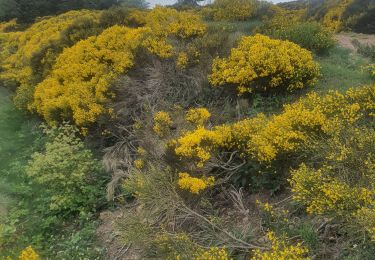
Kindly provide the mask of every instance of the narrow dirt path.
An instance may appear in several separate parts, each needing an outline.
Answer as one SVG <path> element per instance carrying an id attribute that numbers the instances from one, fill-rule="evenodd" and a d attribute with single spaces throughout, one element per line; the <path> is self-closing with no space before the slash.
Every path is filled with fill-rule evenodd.
<path id="1" fill-rule="evenodd" d="M 356 49 L 353 44 L 352 41 L 356 39 L 356 41 L 357 39 L 360 43 L 365 44 L 375 45 L 375 35 L 371 34 L 366 34 L 348 33 L 340 33 L 336 35 L 336 38 L 340 46 L 355 51 Z"/>

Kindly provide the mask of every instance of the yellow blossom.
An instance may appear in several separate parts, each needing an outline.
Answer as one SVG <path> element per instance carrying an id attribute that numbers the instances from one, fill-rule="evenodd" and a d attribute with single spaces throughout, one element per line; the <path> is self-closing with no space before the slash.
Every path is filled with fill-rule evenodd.
<path id="1" fill-rule="evenodd" d="M 194 194 L 199 194 L 201 191 L 206 189 L 214 185 L 215 180 L 212 176 L 207 178 L 203 177 L 204 178 L 198 178 L 192 177 L 187 173 L 179 173 L 179 177 L 178 184 L 180 188 L 180 189 L 187 190 Z"/>
<path id="2" fill-rule="evenodd" d="M 186 117 L 186 120 L 198 126 L 203 126 L 204 124 L 211 116 L 210 112 L 205 108 L 191 108 L 187 113 L 185 119 Z"/>
<path id="3" fill-rule="evenodd" d="M 300 89 L 308 85 L 312 85 L 320 74 L 319 66 L 313 60 L 311 52 L 300 47 L 296 44 L 287 41 L 275 40 L 263 35 L 258 34 L 253 36 L 242 37 L 238 47 L 231 50 L 231 55 L 227 58 L 216 58 L 213 63 L 212 73 L 209 77 L 210 83 L 214 86 L 219 86 L 227 84 L 237 86 L 240 95 L 246 92 L 253 92 L 254 90 L 263 91 L 278 88 L 284 88 L 288 90 Z"/>

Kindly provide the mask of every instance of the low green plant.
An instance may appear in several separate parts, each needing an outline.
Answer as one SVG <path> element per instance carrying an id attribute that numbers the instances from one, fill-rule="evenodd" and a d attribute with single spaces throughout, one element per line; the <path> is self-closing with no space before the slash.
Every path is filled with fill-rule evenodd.
<path id="1" fill-rule="evenodd" d="M 66 124 L 59 127 L 44 127 L 43 130 L 48 140 L 43 151 L 34 153 L 31 160 L 26 168 L 26 172 L 31 181 L 37 186 L 40 186 L 44 191 L 43 197 L 38 199 L 40 206 L 47 207 L 46 211 L 56 212 L 66 214 L 75 214 L 81 212 L 88 212 L 94 210 L 102 203 L 101 198 L 104 198 L 104 184 L 105 180 L 100 163 L 94 157 L 91 151 L 84 147 L 84 143 L 77 137 L 78 133 L 78 128 Z"/>
<path id="2" fill-rule="evenodd" d="M 285 40 L 288 40 L 297 44 L 304 48 L 305 48 L 319 54 L 327 53 L 330 49 L 334 47 L 336 43 L 333 33 L 316 22 L 300 22 L 275 31 L 272 34 L 273 37 Z"/>
<path id="3" fill-rule="evenodd" d="M 65 123 L 61 126 L 51 128 L 46 126 L 42 128 L 44 135 L 37 138 L 37 142 L 30 149 L 26 150 L 29 155 L 25 155 L 26 161 L 22 158 L 15 160 L 7 166 L 6 173 L 10 177 L 6 179 L 10 184 L 5 193 L 12 197 L 14 202 L 8 206 L 5 221 L 0 221 L 0 257 L 17 256 L 22 248 L 32 245 L 41 256 L 57 256 L 62 259 L 71 259 L 77 257 L 84 259 L 99 259 L 102 251 L 95 243 L 95 235 L 96 229 L 95 214 L 98 208 L 105 206 L 105 184 L 107 177 L 103 173 L 101 165 L 95 158 L 92 152 L 86 148 L 84 143 L 80 140 L 78 129 Z M 32 154 L 31 149 L 38 151 Z M 16 181 L 13 176 L 17 176 Z"/>

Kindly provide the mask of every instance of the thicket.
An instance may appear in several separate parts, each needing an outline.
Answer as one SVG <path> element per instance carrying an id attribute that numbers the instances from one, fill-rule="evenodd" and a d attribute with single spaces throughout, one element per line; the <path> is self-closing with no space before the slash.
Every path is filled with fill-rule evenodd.
<path id="1" fill-rule="evenodd" d="M 308 19 L 313 19 L 320 22 L 329 29 L 335 31 L 352 30 L 363 33 L 374 33 L 374 20 L 369 18 L 373 16 L 374 10 L 374 0 L 348 0 L 344 1 L 336 0 L 331 0 L 329 1 L 311 1 L 307 6 L 307 11 L 306 15 Z"/>
<path id="2" fill-rule="evenodd" d="M 54 15 L 70 11 L 70 10 L 87 9 L 106 9 L 112 6 L 123 6 L 129 8 L 146 8 L 148 5 L 146 1 L 142 0 L 90 0 L 70 1 L 48 0 L 35 0 L 31 1 L 25 0 L 0 0 L 0 22 L 15 19 L 21 23 L 29 23 L 34 21 L 39 17 Z"/>
<path id="3" fill-rule="evenodd" d="M 333 33 L 316 22 L 302 22 L 298 23 L 291 24 L 283 29 L 275 30 L 270 35 L 278 39 L 288 40 L 295 43 L 304 48 L 314 52 L 318 54 L 322 54 L 326 53 L 335 46 L 336 42 Z"/>
<path id="4" fill-rule="evenodd" d="M 322 225 L 328 225 L 317 216 L 323 215 L 330 218 L 342 231 L 354 235 L 351 243 L 359 243 L 361 247 L 369 247 L 371 252 L 373 192 L 372 168 L 374 163 L 372 153 L 373 128 L 370 122 L 374 112 L 374 86 L 350 90 L 344 94 L 333 92 L 323 96 L 313 93 L 292 104 L 285 106 L 283 112 L 270 117 L 260 114 L 253 118 L 210 128 L 200 125 L 189 131 L 189 126 L 180 123 L 176 129 L 170 130 L 159 142 L 166 143 L 167 147 L 161 160 L 159 151 L 157 156 L 154 147 L 140 146 L 143 151 L 139 156 L 145 163 L 140 169 L 129 172 L 123 184 L 124 194 L 131 194 L 142 207 L 126 213 L 118 225 L 126 242 L 140 246 L 145 257 L 200 257 L 190 253 L 214 246 L 225 245 L 227 254 L 241 256 L 251 254 L 256 260 L 267 256 L 296 255 L 302 260 L 313 247 L 308 249 L 297 243 L 291 244 L 279 243 L 271 232 L 267 235 L 272 242 L 272 246 L 256 241 L 263 231 L 256 228 L 258 222 L 282 236 L 291 236 L 303 228 L 303 222 L 292 220 L 294 213 L 286 204 L 280 208 L 279 203 L 274 206 L 267 203 L 252 201 L 252 209 L 257 208 L 257 213 L 251 216 L 243 200 L 243 192 L 229 189 L 231 184 L 250 183 L 250 191 L 256 191 L 253 181 L 263 179 L 263 183 L 258 183 L 262 188 L 286 185 L 289 178 L 294 200 L 306 206 L 306 211 Z M 237 222 L 228 216 L 217 212 L 224 204 L 241 219 Z M 168 116 L 168 122 L 181 120 L 178 112 L 173 112 L 175 116 Z M 302 236 L 318 236 L 314 231 L 310 231 Z M 238 183 L 238 174 L 242 178 Z M 222 196 L 223 202 L 217 201 Z"/>
<path id="5" fill-rule="evenodd" d="M 110 232 L 117 234 L 114 239 L 119 245 L 118 257 L 126 247 L 132 258 L 203 259 L 248 258 L 252 259 L 369 258 L 374 253 L 374 137 L 375 85 L 356 87 L 345 91 L 328 91 L 326 69 L 317 90 L 310 92 L 308 87 L 319 81 L 321 74 L 320 65 L 331 56 L 314 57 L 311 51 L 321 53 L 330 49 L 334 44 L 332 33 L 315 22 L 304 22 L 306 9 L 288 10 L 251 0 L 245 1 L 217 1 L 211 6 L 194 10 L 179 11 L 171 8 L 157 7 L 151 10 L 112 9 L 107 11 L 77 11 L 42 19 L 27 28 L 22 28 L 14 21 L 0 24 L 1 64 L 0 76 L 3 84 L 17 89 L 16 104 L 39 114 L 48 124 L 43 129 L 26 165 L 18 164 L 10 171 L 21 174 L 25 189 L 19 193 L 20 202 L 10 209 L 6 223 L 0 226 L 0 249 L 6 249 L 5 254 L 33 258 L 54 256 L 64 259 L 101 259 L 103 251 L 95 245 L 96 218 L 99 212 L 108 206 L 105 196 L 116 204 L 118 214 Z M 247 31 L 227 30 L 219 27 L 229 21 L 236 25 L 254 18 L 258 19 L 260 10 L 265 10 L 264 23 L 258 30 L 277 39 Z M 104 150 L 104 168 L 88 145 L 97 150 Z M 220 22 L 204 22 L 201 15 Z M 331 14 L 345 9 L 333 7 Z M 112 179 L 108 180 L 105 170 L 112 173 Z"/>
<path id="6" fill-rule="evenodd" d="M 19 192 L 20 199 L 16 206 L 11 207 L 6 221 L 0 230 L 0 245 L 2 257 L 17 254 L 17 247 L 32 245 L 40 255 L 53 255 L 61 258 L 72 257 L 97 257 L 102 253 L 98 246 L 95 250 L 93 239 L 95 228 L 94 215 L 97 210 L 106 206 L 105 195 L 105 184 L 108 180 L 108 176 L 104 172 L 101 164 L 85 146 L 79 137 L 78 129 L 65 123 L 62 126 L 53 128 L 43 127 L 43 137 L 35 144 L 35 151 L 31 156 L 27 165 L 18 164 L 13 166 L 12 173 L 17 172 L 24 181 L 23 190 Z"/>

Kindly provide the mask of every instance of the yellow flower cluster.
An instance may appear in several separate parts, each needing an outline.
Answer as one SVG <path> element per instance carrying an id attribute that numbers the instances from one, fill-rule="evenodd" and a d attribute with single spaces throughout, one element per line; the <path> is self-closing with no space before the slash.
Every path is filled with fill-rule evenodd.
<path id="1" fill-rule="evenodd" d="M 179 156 L 189 159 L 197 159 L 197 167 L 203 167 L 204 163 L 211 158 L 211 153 L 223 145 L 226 138 L 226 135 L 218 132 L 206 129 L 203 127 L 198 127 L 196 130 L 186 133 L 182 136 L 176 141 L 175 153 Z"/>
<path id="2" fill-rule="evenodd" d="M 186 114 L 186 117 L 185 117 L 187 121 L 192 123 L 195 125 L 199 126 L 203 126 L 211 116 L 210 112 L 205 108 L 192 108 L 191 110 L 190 108 Z"/>
<path id="3" fill-rule="evenodd" d="M 20 255 L 19 256 L 19 260 L 36 260 L 40 259 L 39 255 L 37 254 L 31 246 L 28 247 L 22 251 Z"/>
<path id="4" fill-rule="evenodd" d="M 266 19 L 263 24 L 260 28 L 260 30 L 268 35 L 273 33 L 275 31 L 288 29 L 291 25 L 301 22 L 307 10 L 303 9 L 291 10 L 287 10 L 277 6 L 273 6 L 272 8 L 274 13 L 272 17 L 273 18 Z"/>
<path id="5" fill-rule="evenodd" d="M 355 212 L 359 209 L 371 205 L 375 205 L 375 201 L 373 197 L 375 194 L 375 190 L 371 190 L 364 188 L 351 187 L 344 182 L 332 177 L 329 169 L 325 168 L 317 170 L 312 169 L 303 164 L 298 169 L 292 172 L 292 177 L 290 181 L 295 200 L 307 205 L 307 212 L 311 214 L 319 214 L 319 215 L 332 213 L 343 216 L 351 212 Z"/>
<path id="6" fill-rule="evenodd" d="M 373 207 L 371 208 L 362 208 L 359 210 L 353 215 L 355 219 L 358 223 L 359 225 L 363 226 L 370 236 L 372 241 L 375 242 L 375 208 Z"/>
<path id="7" fill-rule="evenodd" d="M 229 258 L 229 256 L 227 250 L 224 248 L 214 247 L 210 247 L 210 248 L 204 251 L 198 256 L 196 256 L 195 260 L 228 260 Z"/>
<path id="8" fill-rule="evenodd" d="M 134 167 L 135 167 L 140 170 L 144 167 L 144 161 L 141 159 L 138 159 L 134 160 Z"/>
<path id="9" fill-rule="evenodd" d="M 115 25 L 105 30 L 98 36 L 93 36 L 85 40 L 79 42 L 71 48 L 66 48 L 58 58 L 50 76 L 48 77 L 36 87 L 33 107 L 48 123 L 52 124 L 60 120 L 69 119 L 73 119 L 76 125 L 83 126 L 95 122 L 98 116 L 105 114 L 109 115 L 111 111 L 104 106 L 113 95 L 110 91 L 110 85 L 115 78 L 120 74 L 125 72 L 134 65 L 134 51 L 139 45 L 148 29 L 143 28 L 137 29 L 132 29 Z"/>
<path id="10" fill-rule="evenodd" d="M 207 177 L 200 178 L 192 177 L 187 173 L 179 173 L 179 176 L 178 185 L 180 189 L 187 190 L 194 194 L 198 194 L 202 191 L 208 188 L 213 186 L 215 182 L 215 180 L 213 176 L 206 178 Z"/>
<path id="11" fill-rule="evenodd" d="M 314 84 L 320 74 L 319 66 L 314 61 L 311 52 L 300 47 L 296 44 L 287 41 L 275 40 L 263 35 L 258 34 L 253 36 L 242 37 L 238 47 L 231 50 L 231 55 L 227 58 L 216 58 L 213 63 L 213 70 L 209 78 L 210 83 L 214 86 L 219 86 L 228 84 L 237 86 L 238 92 L 241 94 L 246 92 L 261 91 L 265 91 L 277 88 L 283 88 L 290 90 L 300 89 L 308 85 Z"/>
<path id="12" fill-rule="evenodd" d="M 83 127 L 95 122 L 101 116 L 111 116 L 112 111 L 105 106 L 115 96 L 110 87 L 114 80 L 133 67 L 136 50 L 143 47 L 162 58 L 167 58 L 175 54 L 173 47 L 168 41 L 172 37 L 183 39 L 204 35 L 206 27 L 199 16 L 188 12 L 180 12 L 174 9 L 158 7 L 149 12 L 143 11 L 136 15 L 134 11 L 130 18 L 134 19 L 143 15 L 142 27 L 135 29 L 116 25 L 103 31 L 100 35 L 91 37 L 80 41 L 70 48 L 65 48 L 59 57 L 53 50 L 45 52 L 45 58 L 40 61 L 49 63 L 41 65 L 48 68 L 48 73 L 43 72 L 42 79 L 33 80 L 34 73 L 31 62 L 32 58 L 52 42 L 57 43 L 61 40 L 64 31 L 78 19 L 86 19 L 95 23 L 99 22 L 100 12 L 92 11 L 73 11 L 55 17 L 44 19 L 34 24 L 24 32 L 0 33 L 0 39 L 1 49 L 0 54 L 1 76 L 0 80 L 8 81 L 13 80 L 19 87 L 17 91 L 16 100 L 20 107 L 34 110 L 44 117 L 49 124 L 54 124 L 59 121 L 68 119 L 73 121 L 76 125 Z M 182 54 L 179 62 L 186 65 L 185 58 Z M 75 37 L 74 30 L 69 36 Z M 2 29 L 10 25 L 2 25 Z M 38 83 L 34 91 L 34 85 Z"/>
<path id="13" fill-rule="evenodd" d="M 306 260 L 311 259 L 306 256 L 309 252 L 307 248 L 303 247 L 299 242 L 297 245 L 292 245 L 288 246 L 285 242 L 280 240 L 280 238 L 277 238 L 273 232 L 268 232 L 267 235 L 268 240 L 272 243 L 271 250 L 264 252 L 259 251 L 261 250 L 255 250 L 253 257 L 250 259 L 255 260 Z"/>
<path id="14" fill-rule="evenodd" d="M 250 18 L 254 15 L 258 5 L 257 1 L 253 0 L 216 0 L 212 6 L 213 18 L 217 21 L 229 20 L 230 21 L 241 21 L 246 20 Z"/>
<path id="15" fill-rule="evenodd" d="M 170 58 L 173 54 L 173 46 L 168 43 L 168 37 L 176 37 L 181 39 L 185 39 L 193 37 L 202 36 L 206 30 L 206 26 L 198 15 L 185 11 L 180 12 L 174 9 L 157 6 L 145 16 L 145 26 L 150 28 L 151 33 L 148 38 L 144 41 L 143 45 L 151 52 L 163 58 Z"/>
<path id="16" fill-rule="evenodd" d="M 342 29 L 342 17 L 347 8 L 353 1 L 354 0 L 343 0 L 339 1 L 335 1 L 333 5 L 331 4 L 328 8 L 328 10 L 324 16 L 322 22 L 323 25 L 331 30 L 336 32 Z"/>
<path id="17" fill-rule="evenodd" d="M 81 11 L 71 11 L 54 17 L 50 17 L 38 21 L 22 32 L 12 32 L 2 35 L 4 39 L 1 44 L 1 52 L 0 56 L 2 59 L 0 62 L 1 67 L 3 70 L 0 76 L 0 80 L 15 81 L 20 87 L 16 99 L 22 99 L 23 92 L 31 91 L 32 93 L 33 84 L 35 84 L 33 77 L 32 59 L 34 55 L 41 51 L 52 42 L 57 43 L 61 41 L 63 37 L 63 32 L 67 29 L 79 19 L 84 19 L 92 21 L 94 23 L 99 23 L 100 12 L 83 10 Z M 24 101 L 19 100 L 20 106 L 25 106 Z"/>
<path id="18" fill-rule="evenodd" d="M 17 24 L 17 20 L 15 19 L 13 19 L 7 22 L 0 22 L 0 33 L 6 32 L 9 28 L 15 27 Z"/>
<path id="19" fill-rule="evenodd" d="M 285 223 L 289 222 L 288 218 L 288 214 L 289 212 L 290 211 L 279 208 L 276 208 L 268 203 L 262 203 L 261 201 L 257 200 L 256 199 L 256 203 L 261 211 L 266 217 L 268 220 L 273 221 L 278 221 L 280 220 L 284 222 Z"/>
<path id="20" fill-rule="evenodd" d="M 154 35 L 159 36 L 166 36 L 173 35 L 180 38 L 187 38 L 204 35 L 206 29 L 206 25 L 204 24 L 199 16 L 187 11 L 182 11 L 180 12 L 175 9 L 156 6 L 146 17 L 146 26 L 150 27 Z"/>
<path id="21" fill-rule="evenodd" d="M 155 114 L 154 119 L 153 131 L 160 137 L 166 136 L 164 135 L 167 134 L 170 128 L 173 124 L 171 117 L 168 112 L 163 111 L 159 111 L 159 112 Z"/>
<path id="22" fill-rule="evenodd" d="M 181 69 L 185 69 L 188 64 L 189 60 L 188 56 L 186 52 L 182 52 L 178 55 L 176 63 L 177 67 Z"/>
<path id="23" fill-rule="evenodd" d="M 197 160 L 197 166 L 201 167 L 211 158 L 212 154 L 221 149 L 228 150 L 237 150 L 241 152 L 241 156 L 256 160 L 265 163 L 270 162 L 276 158 L 279 154 L 284 153 L 296 152 L 303 145 L 307 145 L 312 137 L 317 133 L 320 133 L 333 136 L 336 135 L 349 124 L 352 124 L 367 116 L 375 116 L 375 85 L 350 90 L 344 95 L 337 92 L 332 92 L 322 97 L 315 93 L 312 93 L 296 102 L 285 106 L 282 113 L 268 118 L 262 114 L 250 119 L 245 119 L 233 124 L 227 124 L 215 127 L 210 130 L 203 127 L 199 127 L 195 130 L 186 133 L 176 140 L 174 150 L 177 155 L 184 158 Z"/>

